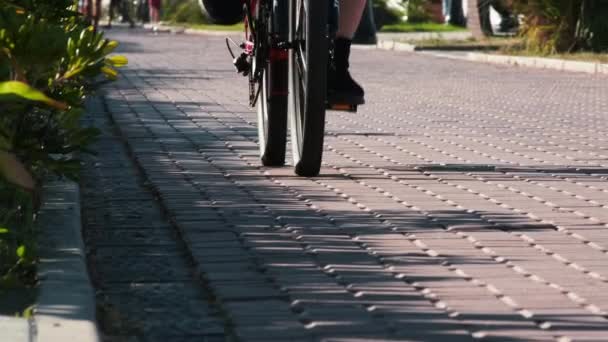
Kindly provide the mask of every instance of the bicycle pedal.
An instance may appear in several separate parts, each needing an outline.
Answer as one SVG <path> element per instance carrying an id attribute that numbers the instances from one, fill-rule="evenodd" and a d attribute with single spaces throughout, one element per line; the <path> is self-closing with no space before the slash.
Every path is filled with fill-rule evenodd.
<path id="1" fill-rule="evenodd" d="M 327 103 L 326 108 L 326 109 L 330 110 L 341 111 L 353 112 L 357 112 L 357 105 L 345 103 Z"/>

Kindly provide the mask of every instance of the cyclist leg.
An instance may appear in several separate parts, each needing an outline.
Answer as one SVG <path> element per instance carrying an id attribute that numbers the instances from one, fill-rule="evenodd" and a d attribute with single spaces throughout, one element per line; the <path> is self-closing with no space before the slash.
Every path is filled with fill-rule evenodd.
<path id="1" fill-rule="evenodd" d="M 351 40 L 353 37 L 357 29 L 363 12 L 366 4 L 367 0 L 339 0 L 339 7 L 340 15 L 338 25 L 338 30 L 335 36 Z"/>
<path id="2" fill-rule="evenodd" d="M 349 66 L 350 48 L 352 43 L 352 39 L 359 24 L 367 0 L 340 0 L 339 5 L 339 12 L 338 28 L 334 42 L 334 47 L 329 66 L 328 83 L 328 102 L 344 102 L 352 104 L 364 104 L 364 90 L 351 76 L 349 72 Z"/>
<path id="3" fill-rule="evenodd" d="M 134 28 L 135 24 L 133 19 L 132 18 L 130 9 L 132 9 L 130 5 L 129 0 L 118 0 L 119 2 L 119 10 L 122 16 L 122 22 L 125 23 L 129 23 L 129 28 Z"/>
<path id="4" fill-rule="evenodd" d="M 107 25 L 106 24 L 105 28 L 109 28 L 108 29 L 112 27 L 112 23 L 114 18 L 114 16 L 118 2 L 117 0 L 111 0 L 110 3 L 108 11 L 109 13 L 108 12 L 109 17 Z"/>

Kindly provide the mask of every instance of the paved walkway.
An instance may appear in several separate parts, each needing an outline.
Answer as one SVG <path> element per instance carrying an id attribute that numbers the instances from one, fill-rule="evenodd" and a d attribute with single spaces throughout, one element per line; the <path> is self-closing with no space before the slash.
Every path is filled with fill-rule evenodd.
<path id="1" fill-rule="evenodd" d="M 91 120 L 104 127 L 106 143 L 120 150 L 105 151 L 88 164 L 90 197 L 99 200 L 89 211 L 106 206 L 105 229 L 124 231 L 131 227 L 164 226 L 178 233 L 151 246 L 163 256 L 176 249 L 189 261 L 167 258 L 151 259 L 147 268 L 131 267 L 118 279 L 98 278 L 104 287 L 142 289 L 152 283 L 187 284 L 182 297 L 141 296 L 128 302 L 101 288 L 106 301 L 128 313 L 146 305 L 173 308 L 140 317 L 140 325 L 159 317 L 158 331 L 103 328 L 107 335 L 138 337 L 141 341 L 238 338 L 242 341 L 604 341 L 608 340 L 608 79 L 580 74 L 495 66 L 377 50 L 355 50 L 352 63 L 355 75 L 366 86 L 368 104 L 356 114 L 329 112 L 323 174 L 313 179 L 295 177 L 290 167 L 267 169 L 259 166 L 254 113 L 247 106 L 247 82 L 233 72 L 221 37 L 113 32 L 131 62 L 119 82 L 108 88 L 104 100 L 92 104 Z M 124 239 L 130 255 L 145 264 L 147 242 Z M 99 241 L 90 238 L 94 266 L 112 268 L 95 258 Z M 110 164 L 104 176 L 91 176 L 92 166 Z M 198 314 L 211 330 L 196 336 Z M 131 215 L 120 208 L 126 200 L 134 201 Z M 109 220 L 115 210 L 131 220 Z M 173 271 L 184 264 L 192 266 L 193 272 Z M 106 248 L 106 255 L 120 253 Z"/>

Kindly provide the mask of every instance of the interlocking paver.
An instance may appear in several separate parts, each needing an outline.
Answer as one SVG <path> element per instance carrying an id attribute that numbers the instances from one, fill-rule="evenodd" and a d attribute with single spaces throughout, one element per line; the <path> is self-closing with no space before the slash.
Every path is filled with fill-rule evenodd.
<path id="1" fill-rule="evenodd" d="M 106 113 L 97 110 L 99 103 L 92 102 L 89 107 L 91 112 L 86 119 L 94 120 L 103 133 L 95 146 L 99 154 L 86 157 L 82 181 L 83 234 L 89 251 L 89 268 L 98 290 L 98 317 L 104 340 L 117 341 L 140 339 L 151 341 L 167 340 L 174 341 L 222 341 L 226 340 L 225 323 L 217 308 L 210 304 L 209 293 L 195 281 L 184 249 L 176 238 L 176 232 L 165 218 L 150 192 L 146 191 L 132 161 L 128 158 L 125 148 L 108 121 Z"/>
<path id="2" fill-rule="evenodd" d="M 115 37 L 138 49 L 127 54 L 131 62 L 119 82 L 107 88 L 104 99 L 108 113 L 97 108 L 92 118 L 98 126 L 111 117 L 132 158 L 109 158 L 120 151 L 111 133 L 103 136 L 103 157 L 82 184 L 92 205 L 83 208 L 90 230 L 87 242 L 97 246 L 99 270 L 106 280 L 186 281 L 200 275 L 200 290 L 214 299 L 204 314 L 211 333 L 200 338 L 222 338 L 221 326 L 242 341 L 453 341 L 467 340 L 508 341 L 601 340 L 608 332 L 607 266 L 608 176 L 605 78 L 541 70 L 515 69 L 376 50 L 353 50 L 353 72 L 365 84 L 369 102 L 356 115 L 329 111 L 323 172 L 317 179 L 294 178 L 291 168 L 259 168 L 255 113 L 248 108 L 246 82 L 234 74 L 218 37 L 128 34 L 115 30 Z M 165 333 L 187 341 L 192 324 L 189 320 L 167 324 Z M 191 270 L 177 265 L 185 253 L 192 260 Z M 135 165 L 140 169 L 145 191 L 135 184 Z M 163 327 L 150 323 L 150 341 Z M 150 261 L 140 267 L 130 251 Z M 177 311 L 183 305 L 167 298 Z M 164 299 L 152 296 L 160 307 Z M 178 237 L 184 244 L 170 245 Z M 95 209 L 106 205 L 105 214 Z M 180 234 L 166 233 L 174 227 Z"/>

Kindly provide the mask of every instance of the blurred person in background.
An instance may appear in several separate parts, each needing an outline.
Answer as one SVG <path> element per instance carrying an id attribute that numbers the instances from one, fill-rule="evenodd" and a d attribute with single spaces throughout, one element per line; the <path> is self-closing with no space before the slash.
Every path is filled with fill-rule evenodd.
<path id="1" fill-rule="evenodd" d="M 94 26 L 95 29 L 97 29 L 100 15 L 101 11 L 101 0 L 79 0 L 77 4 L 78 4 L 78 11 L 84 15 L 86 19 L 89 24 Z"/>
<path id="2" fill-rule="evenodd" d="M 152 28 L 156 29 L 158 24 L 160 20 L 161 0 L 148 0 L 149 9 L 150 17 L 150 22 L 155 26 Z"/>
<path id="3" fill-rule="evenodd" d="M 116 9 L 117 9 L 122 17 L 122 22 L 128 22 L 130 28 L 133 28 L 135 25 L 133 20 L 130 14 L 128 0 L 111 0 L 109 8 L 109 20 L 106 28 L 112 28 L 112 23 Z"/>
<path id="4" fill-rule="evenodd" d="M 452 0 L 442 0 L 442 13 L 444 17 L 444 21 L 447 25 L 450 21 L 452 9 Z"/>

